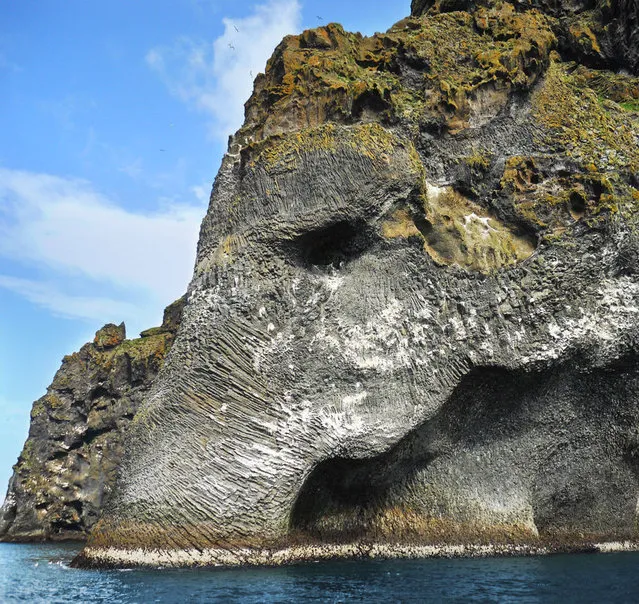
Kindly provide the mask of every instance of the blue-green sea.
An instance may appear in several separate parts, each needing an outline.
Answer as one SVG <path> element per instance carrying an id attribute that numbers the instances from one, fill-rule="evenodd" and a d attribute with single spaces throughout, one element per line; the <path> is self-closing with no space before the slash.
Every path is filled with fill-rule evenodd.
<path id="1" fill-rule="evenodd" d="M 0 602 L 106 602 L 110 603 L 185 602 L 240 602 L 244 603 L 297 602 L 558 602 L 639 602 L 639 553 L 561 555 L 524 558 L 397 560 L 391 561 L 370 560 L 312 563 L 280 568 L 173 570 L 84 571 L 69 568 L 68 564 L 77 550 L 77 546 L 59 545 L 24 545 L 0 544 Z"/>

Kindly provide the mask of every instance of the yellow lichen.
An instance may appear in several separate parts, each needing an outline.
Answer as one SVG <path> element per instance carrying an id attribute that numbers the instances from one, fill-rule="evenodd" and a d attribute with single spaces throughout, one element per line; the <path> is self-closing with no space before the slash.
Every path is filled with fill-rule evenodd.
<path id="1" fill-rule="evenodd" d="M 490 151 L 482 148 L 474 148 L 469 156 L 464 157 L 463 160 L 470 168 L 477 171 L 484 172 L 490 167 L 493 155 Z"/>
<path id="2" fill-rule="evenodd" d="M 489 272 L 498 268 L 513 265 L 533 255 L 535 247 L 529 238 L 515 232 L 475 203 L 450 188 L 437 189 L 431 187 L 425 200 L 425 216 L 430 228 L 423 230 L 425 240 L 424 248 L 436 262 L 449 265 L 454 264 L 466 268 L 483 272 Z"/>
<path id="3" fill-rule="evenodd" d="M 606 70 L 597 70 L 588 68 L 582 65 L 575 67 L 571 74 L 578 85 L 582 87 L 587 87 L 593 90 L 600 98 L 600 100 L 607 99 L 615 102 L 619 104 L 623 107 L 627 105 L 631 106 L 636 103 L 639 103 L 639 78 L 625 74 L 618 73 Z"/>
<path id="4" fill-rule="evenodd" d="M 389 157 L 400 143 L 391 132 L 376 123 L 359 124 L 349 128 L 338 128 L 333 124 L 328 123 L 318 127 L 299 130 L 294 132 L 271 137 L 263 141 L 251 145 L 244 151 L 250 158 L 249 163 L 251 167 L 260 166 L 268 172 L 290 171 L 297 168 L 300 160 L 304 155 L 317 152 L 334 153 L 339 149 L 347 149 L 364 157 L 375 163 L 388 163 Z"/>
<path id="5" fill-rule="evenodd" d="M 575 23 L 569 27 L 569 33 L 573 38 L 578 47 L 580 47 L 583 52 L 590 53 L 601 53 L 601 49 L 598 41 L 592 30 L 587 24 L 581 23 Z"/>
<path id="6" fill-rule="evenodd" d="M 558 236 L 570 233 L 567 227 L 575 221 L 585 220 L 590 226 L 602 221 L 615 214 L 620 213 L 627 219 L 636 213 L 637 204 L 630 187 L 624 179 L 624 175 L 615 171 L 609 172 L 601 172 L 592 164 L 586 164 L 584 171 L 578 171 L 561 175 L 545 175 L 537 168 L 534 158 L 515 156 L 507 159 L 501 182 L 502 190 L 512 196 L 514 208 L 521 218 L 536 230 L 540 230 L 547 241 L 556 241 Z"/>
<path id="7" fill-rule="evenodd" d="M 553 61 L 542 86 L 532 96 L 534 111 L 533 115 L 545 131 L 542 143 L 552 147 L 563 146 L 566 150 L 566 154 L 583 165 L 593 164 L 597 169 L 637 171 L 639 167 L 639 149 L 636 143 L 635 133 L 636 123 L 618 104 L 611 102 L 602 103 L 597 95 L 592 89 L 583 86 L 578 77 L 570 74 L 565 64 Z"/>
<path id="8" fill-rule="evenodd" d="M 453 130 L 466 127 L 472 114 L 472 101 L 475 94 L 487 85 L 507 90 L 530 86 L 545 69 L 550 51 L 556 43 L 551 19 L 534 10 L 517 12 L 509 2 L 497 2 L 493 7 L 479 7 L 474 15 L 462 12 L 435 14 L 425 18 L 409 18 L 400 22 L 386 33 L 368 37 L 347 33 L 337 24 L 307 31 L 299 36 L 289 36 L 281 43 L 268 63 L 266 73 L 257 78 L 254 93 L 247 103 L 247 120 L 239 135 L 240 139 L 253 142 L 290 131 L 316 127 L 327 122 L 345 123 L 375 121 L 390 122 L 400 120 L 418 123 L 429 114 L 443 121 Z M 423 84 L 409 86 L 400 75 L 398 63 L 403 55 L 410 55 L 413 61 L 424 66 Z"/>
<path id="9" fill-rule="evenodd" d="M 45 395 L 44 400 L 47 407 L 51 409 L 57 409 L 63 406 L 64 402 L 56 395 L 52 393 L 48 393 L 50 394 Z"/>
<path id="10" fill-rule="evenodd" d="M 424 249 L 436 263 L 444 265 L 456 265 L 465 269 L 487 273 L 497 269 L 513 265 L 531 256 L 536 248 L 529 238 L 514 231 L 477 204 L 466 198 L 450 187 L 440 188 L 428 187 L 428 192 L 423 195 L 423 225 L 419 229 L 416 224 L 417 219 L 406 207 L 395 210 L 392 215 L 381 224 L 381 233 L 387 239 L 406 239 L 417 236 L 422 240 Z"/>
<path id="11" fill-rule="evenodd" d="M 395 211 L 389 219 L 383 222 L 381 226 L 382 234 L 386 239 L 403 238 L 407 238 L 415 236 L 421 237 L 421 233 L 416 226 L 408 210 L 404 209 L 400 209 Z"/>
<path id="12" fill-rule="evenodd" d="M 626 218 L 636 213 L 636 201 L 632 195 L 628 184 L 629 176 L 639 170 L 639 151 L 636 142 L 638 120 L 617 101 L 630 98 L 639 93 L 636 78 L 578 67 L 560 62 L 555 55 L 541 86 L 532 95 L 533 115 L 539 127 L 536 141 L 542 146 L 564 155 L 566 163 L 577 167 L 560 175 L 539 167 L 535 158 L 512 156 L 506 162 L 501 184 L 503 191 L 513 196 L 513 204 L 520 216 L 532 226 L 542 230 L 546 239 L 555 241 L 557 235 L 571 233 L 565 228 L 575 221 L 583 220 L 592 225 L 620 212 Z"/>
<path id="13" fill-rule="evenodd" d="M 539 178 L 537 169 L 533 158 L 521 156 L 512 156 L 506 160 L 504 171 L 501 181 L 501 188 L 513 192 L 519 192 L 531 190 Z"/>

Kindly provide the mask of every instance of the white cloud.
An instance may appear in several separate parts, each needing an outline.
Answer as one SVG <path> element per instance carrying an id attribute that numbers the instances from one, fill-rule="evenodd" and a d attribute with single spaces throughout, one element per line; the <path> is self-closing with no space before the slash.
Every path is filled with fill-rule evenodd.
<path id="1" fill-rule="evenodd" d="M 211 116 L 213 120 L 212 126 L 216 135 L 223 139 L 237 130 L 243 122 L 244 104 L 251 94 L 254 78 L 265 66 L 274 49 L 284 36 L 299 31 L 301 22 L 301 6 L 297 0 L 270 0 L 264 4 L 257 5 L 249 16 L 239 19 L 223 18 L 224 33 L 213 42 L 195 41 L 186 37 L 180 39 L 170 48 L 160 47 L 150 50 L 146 57 L 147 64 L 158 73 L 173 95 Z"/>
<path id="2" fill-rule="evenodd" d="M 198 185 L 191 187 L 190 191 L 201 204 L 206 207 L 208 205 L 211 191 L 211 187 L 208 183 L 206 184 Z"/>
<path id="3" fill-rule="evenodd" d="M 143 163 L 142 158 L 138 157 L 132 161 L 124 164 L 119 167 L 119 171 L 125 173 L 131 178 L 136 179 L 141 177 L 143 173 Z"/>
<path id="4" fill-rule="evenodd" d="M 0 274 L 0 288 L 4 288 L 14 292 L 31 302 L 49 310 L 56 315 L 65 317 L 86 319 L 102 323 L 106 320 L 118 321 L 117 317 L 136 317 L 139 309 L 135 304 L 109 298 L 66 294 L 60 291 L 54 282 L 40 282 L 33 280 L 12 277 Z"/>
<path id="5" fill-rule="evenodd" d="M 86 319 L 107 320 L 131 320 L 136 328 L 150 327 L 144 321 L 156 316 L 158 307 L 171 301 L 184 293 L 192 272 L 199 227 L 207 205 L 166 204 L 153 213 L 142 214 L 126 211 L 96 191 L 85 181 L 29 172 L 0 168 L 0 256 L 46 271 L 47 277 L 44 281 L 0 275 L 0 287 L 12 290 L 30 301 L 60 314 Z M 100 295 L 101 290 L 116 290 L 116 296 Z M 73 282 L 75 291 L 69 291 Z"/>

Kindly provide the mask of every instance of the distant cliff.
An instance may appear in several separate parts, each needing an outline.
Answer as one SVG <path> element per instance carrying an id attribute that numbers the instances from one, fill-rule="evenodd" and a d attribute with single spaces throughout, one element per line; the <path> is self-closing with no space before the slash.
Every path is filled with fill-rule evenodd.
<path id="1" fill-rule="evenodd" d="M 83 539 L 97 520 L 105 498 L 112 489 L 123 452 L 123 435 L 163 363 L 175 337 L 185 301 L 184 297 L 165 309 L 163 326 L 144 331 L 139 339 L 127 340 L 124 325 L 107 325 L 97 332 L 94 341 L 83 346 L 80 351 L 64 358 L 62 364 L 46 394 L 33 404 L 29 435 L 14 470 L 4 504 L 0 510 L 0 540 L 13 541 Z"/>

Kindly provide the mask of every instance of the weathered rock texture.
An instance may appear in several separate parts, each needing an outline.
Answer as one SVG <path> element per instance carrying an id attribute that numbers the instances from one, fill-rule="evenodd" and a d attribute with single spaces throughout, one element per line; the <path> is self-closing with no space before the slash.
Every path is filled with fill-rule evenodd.
<path id="1" fill-rule="evenodd" d="M 520 12 L 536 9 L 553 17 L 551 25 L 557 39 L 559 48 L 567 55 L 594 66 L 613 69 L 624 68 L 636 73 L 639 68 L 639 2 L 635 0 L 518 0 L 512 5 Z M 414 16 L 426 15 L 430 12 L 472 11 L 478 7 L 489 8 L 499 4 L 491 0 L 413 0 L 411 8 Z"/>
<path id="2" fill-rule="evenodd" d="M 637 366 L 639 313 L 637 210 L 639 203 L 639 79 L 610 69 L 636 72 L 636 3 L 609 2 L 604 8 L 576 3 L 442 2 L 414 3 L 414 15 L 371 39 L 348 33 L 334 24 L 285 39 L 274 53 L 247 104 L 245 124 L 232 140 L 215 184 L 204 223 L 182 327 L 171 354 L 130 428 L 120 480 L 78 563 L 84 564 L 260 562 L 362 552 L 364 543 L 402 553 L 431 544 L 556 547 L 634 538 L 639 490 L 639 371 Z"/>
<path id="3" fill-rule="evenodd" d="M 166 308 L 162 326 L 143 332 L 140 339 L 126 340 L 125 326 L 109 324 L 97 332 L 94 342 L 86 344 L 80 351 L 64 358 L 62 364 L 46 394 L 33 404 L 29 435 L 11 478 L 5 502 L 0 511 L 0 540 L 17 541 L 48 539 L 83 539 L 98 517 L 105 499 L 112 489 L 123 452 L 122 436 L 163 363 L 178 329 L 184 298 Z"/>

